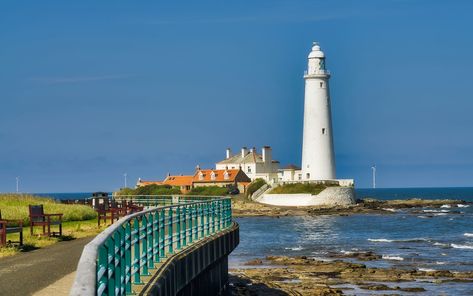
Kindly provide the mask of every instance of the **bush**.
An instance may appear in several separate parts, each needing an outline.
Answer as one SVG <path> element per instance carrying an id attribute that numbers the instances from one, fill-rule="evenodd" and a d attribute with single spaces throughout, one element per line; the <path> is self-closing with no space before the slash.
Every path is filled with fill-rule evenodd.
<path id="1" fill-rule="evenodd" d="M 3 219 L 22 220 L 24 225 L 28 225 L 29 221 L 29 212 L 28 205 L 43 205 L 45 213 L 63 213 L 62 221 L 80 221 L 93 219 L 97 216 L 95 211 L 91 207 L 84 205 L 78 205 L 64 204 L 57 202 L 50 198 L 38 197 L 30 195 L 4 194 L 0 194 L 0 207 Z"/>
<path id="2" fill-rule="evenodd" d="M 327 186 L 322 184 L 298 183 L 294 183 L 296 184 L 288 184 L 276 187 L 275 188 L 271 190 L 270 194 L 281 194 L 286 193 L 290 194 L 301 193 L 309 193 L 313 195 L 317 195 L 318 194 L 323 190 L 327 188 Z"/>
<path id="3" fill-rule="evenodd" d="M 139 187 L 135 189 L 127 188 L 122 189 L 115 194 L 116 196 L 131 195 L 172 195 L 181 194 L 181 190 L 177 187 L 173 187 L 169 185 L 160 185 L 152 184 L 145 186 Z"/>
<path id="4" fill-rule="evenodd" d="M 258 178 L 251 182 L 247 188 L 247 193 L 246 191 L 247 197 L 251 197 L 250 196 L 264 185 L 266 184 L 266 181 L 264 179 Z"/>
<path id="5" fill-rule="evenodd" d="M 190 192 L 186 193 L 189 195 L 212 196 L 220 196 L 227 195 L 228 193 L 228 188 L 224 187 L 214 186 L 204 186 L 202 187 L 196 187 L 192 188 Z"/>

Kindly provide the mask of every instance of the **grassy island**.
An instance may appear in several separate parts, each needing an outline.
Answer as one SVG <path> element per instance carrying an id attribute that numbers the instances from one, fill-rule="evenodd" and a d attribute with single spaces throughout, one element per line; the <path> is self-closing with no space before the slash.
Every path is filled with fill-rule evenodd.
<path id="1" fill-rule="evenodd" d="M 97 227 L 97 217 L 96 213 L 91 207 L 84 205 L 76 205 L 64 204 L 57 202 L 49 198 L 37 197 L 30 195 L 6 194 L 0 194 L 0 208 L 3 219 L 12 220 L 23 220 L 23 230 L 24 244 L 22 247 L 12 246 L 8 244 L 6 247 L 0 247 L 0 257 L 10 256 L 22 251 L 28 251 L 51 245 L 59 241 L 70 240 L 83 237 L 95 235 L 101 232 L 106 226 Z M 28 205 L 40 205 L 43 204 L 45 213 L 63 213 L 63 235 L 60 237 L 45 237 L 37 235 L 42 231 L 41 227 L 35 227 L 35 235 L 30 236 Z M 15 233 L 7 235 L 7 241 L 10 240 L 14 241 L 18 239 L 19 234 Z M 54 228 L 58 226 L 51 226 Z"/>

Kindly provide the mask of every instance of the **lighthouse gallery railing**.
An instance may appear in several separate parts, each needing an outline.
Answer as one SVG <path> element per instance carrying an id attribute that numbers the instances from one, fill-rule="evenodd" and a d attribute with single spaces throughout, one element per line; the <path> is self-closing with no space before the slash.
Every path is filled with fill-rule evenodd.
<path id="1" fill-rule="evenodd" d="M 231 199 L 222 197 L 207 200 L 189 201 L 175 205 L 160 206 L 124 217 L 106 229 L 85 246 L 79 262 L 75 281 L 70 295 L 123 295 L 132 294 L 132 285 L 138 285 L 143 284 L 141 276 L 150 275 L 150 269 L 154 268 L 156 263 L 162 262 L 165 258 L 187 246 L 195 241 L 202 239 L 231 226 Z"/>

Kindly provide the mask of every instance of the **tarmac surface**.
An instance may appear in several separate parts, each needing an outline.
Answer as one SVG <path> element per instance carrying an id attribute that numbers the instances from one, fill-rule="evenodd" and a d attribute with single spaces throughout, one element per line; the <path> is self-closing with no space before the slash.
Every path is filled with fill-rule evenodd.
<path id="1" fill-rule="evenodd" d="M 32 295 L 36 292 L 40 291 L 54 283 L 63 283 L 68 286 L 71 282 L 62 280 L 67 276 L 72 279 L 71 273 L 75 271 L 84 246 L 94 238 L 88 237 L 68 241 L 60 242 L 50 246 L 36 250 L 0 259 L 0 295 Z M 68 291 L 69 287 L 63 287 L 62 291 Z M 54 293 L 55 296 L 61 295 L 63 293 Z"/>

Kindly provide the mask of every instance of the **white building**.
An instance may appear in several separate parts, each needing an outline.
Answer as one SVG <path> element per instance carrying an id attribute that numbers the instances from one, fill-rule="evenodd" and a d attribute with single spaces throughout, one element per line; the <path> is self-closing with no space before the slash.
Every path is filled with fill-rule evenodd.
<path id="1" fill-rule="evenodd" d="M 249 149 L 243 147 L 239 153 L 233 155 L 230 148 L 227 148 L 226 153 L 226 158 L 216 164 L 216 170 L 237 169 L 241 168 L 252 181 L 258 178 L 263 179 L 270 183 L 274 183 L 278 181 L 278 174 L 279 162 L 272 159 L 272 149 L 268 146 L 262 147 L 262 153 L 258 154 L 255 148 Z"/>
<path id="2" fill-rule="evenodd" d="M 312 49 L 308 57 L 308 69 L 304 74 L 305 84 L 304 121 L 303 130 L 302 165 L 302 180 L 330 180 L 336 178 L 335 169 L 335 163 L 331 114 L 331 106 L 329 90 L 329 83 L 330 73 L 326 70 L 325 63 L 325 56 L 318 44 L 314 42 Z"/>

